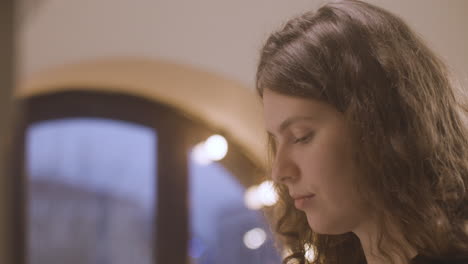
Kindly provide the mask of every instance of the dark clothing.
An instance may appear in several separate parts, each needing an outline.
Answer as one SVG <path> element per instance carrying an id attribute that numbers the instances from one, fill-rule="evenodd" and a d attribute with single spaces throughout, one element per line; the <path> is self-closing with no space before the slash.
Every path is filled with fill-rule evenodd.
<path id="1" fill-rule="evenodd" d="M 416 257 L 412 259 L 411 264 L 468 264 L 468 256 L 445 258 L 432 258 L 421 255 L 417 255 Z"/>

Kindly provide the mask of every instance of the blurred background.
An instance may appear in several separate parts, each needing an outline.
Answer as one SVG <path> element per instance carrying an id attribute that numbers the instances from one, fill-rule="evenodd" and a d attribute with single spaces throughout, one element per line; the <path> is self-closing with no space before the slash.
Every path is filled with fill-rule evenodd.
<path id="1" fill-rule="evenodd" d="M 282 252 L 275 243 L 264 215 L 276 201 L 276 196 L 265 176 L 266 147 L 260 102 L 254 92 L 254 76 L 260 48 L 269 34 L 292 16 L 317 7 L 326 2 L 315 0 L 238 0 L 143 0 L 139 1 L 119 0 L 8 0 L 1 3 L 1 84 L 0 109 L 1 119 L 0 238 L 0 263 L 40 264 L 77 263 L 195 263 L 199 264 L 238 263 L 280 263 Z M 403 17 L 449 65 L 462 88 L 468 86 L 468 0 L 368 0 Z"/>

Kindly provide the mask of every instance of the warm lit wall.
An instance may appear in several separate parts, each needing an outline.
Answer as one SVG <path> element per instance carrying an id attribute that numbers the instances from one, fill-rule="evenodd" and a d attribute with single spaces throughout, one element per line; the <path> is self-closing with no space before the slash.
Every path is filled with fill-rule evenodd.
<path id="1" fill-rule="evenodd" d="M 468 1 L 464 0 L 371 0 L 371 2 L 388 9 L 399 15 L 418 33 L 424 38 L 429 46 L 445 60 L 454 73 L 455 77 L 461 81 L 463 86 L 468 88 L 468 18 L 467 14 L 468 10 Z"/>
<path id="2" fill-rule="evenodd" d="M 31 6 L 22 22 L 19 34 L 20 77 L 24 78 L 35 72 L 55 66 L 77 62 L 98 57 L 131 56 L 155 58 L 193 66 L 242 82 L 247 86 L 252 86 L 258 49 L 268 33 L 288 17 L 310 8 L 319 6 L 322 0 L 258 0 L 254 1 L 206 0 L 191 1 L 185 0 L 130 1 L 126 0 L 83 0 L 79 1 L 67 0 L 44 0 L 40 1 L 26 0 Z M 415 29 L 460 72 L 468 73 L 468 34 L 466 30 L 468 23 L 468 2 L 463 0 L 369 0 L 401 15 Z"/>
<path id="3" fill-rule="evenodd" d="M 17 91 L 17 96 L 26 97 L 39 94 L 73 88 L 124 93 L 143 97 L 168 104 L 187 113 L 195 118 L 200 119 L 228 136 L 243 147 L 249 157 L 258 162 L 263 162 L 263 152 L 265 145 L 260 103 L 253 91 L 248 89 L 238 82 L 219 77 L 211 73 L 199 70 L 195 68 L 168 62 L 126 58 L 91 61 L 60 67 L 42 72 L 22 83 Z"/>
<path id="4" fill-rule="evenodd" d="M 167 99 L 209 121 L 214 125 L 228 130 L 248 148 L 249 152 L 261 157 L 263 148 L 260 143 L 261 115 L 254 104 L 254 94 L 236 90 L 253 90 L 256 61 L 258 57 L 258 50 L 268 33 L 292 15 L 319 5 L 325 1 L 311 0 L 297 0 L 293 1 L 275 0 L 238 1 L 222 0 L 177 1 L 167 0 L 149 1 L 103 0 L 99 1 L 43 0 L 35 3 L 23 19 L 18 35 L 19 45 L 19 58 L 18 77 L 22 82 L 17 91 L 22 94 L 31 94 L 56 88 L 58 83 L 71 86 L 82 85 L 94 85 L 108 90 L 111 84 L 115 84 L 115 89 L 159 99 Z M 468 77 L 468 34 L 465 29 L 468 24 L 468 0 L 369 0 L 401 15 L 446 60 L 460 78 Z M 109 63 L 116 58 L 120 58 L 115 66 Z M 141 66 L 146 77 L 140 78 L 143 73 L 138 73 Z M 164 68 L 165 62 L 169 62 L 168 69 Z M 196 102 L 187 98 L 197 98 Z M 130 64 L 123 66 L 127 60 Z"/>

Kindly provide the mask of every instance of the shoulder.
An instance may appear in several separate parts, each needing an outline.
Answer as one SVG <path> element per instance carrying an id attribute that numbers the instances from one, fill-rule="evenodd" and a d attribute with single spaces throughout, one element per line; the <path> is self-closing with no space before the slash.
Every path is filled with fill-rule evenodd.
<path id="1" fill-rule="evenodd" d="M 468 255 L 449 257 L 445 257 L 437 258 L 429 257 L 422 255 L 417 255 L 414 259 L 413 257 L 411 264 L 468 264 Z"/>

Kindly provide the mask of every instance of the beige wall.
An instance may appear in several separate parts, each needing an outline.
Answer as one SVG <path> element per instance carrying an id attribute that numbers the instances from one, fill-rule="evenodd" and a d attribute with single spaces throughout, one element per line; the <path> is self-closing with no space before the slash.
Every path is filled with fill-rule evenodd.
<path id="1" fill-rule="evenodd" d="M 292 1 L 276 0 L 199 0 L 195 1 L 183 0 L 130 1 L 126 0 L 48 0 L 38 1 L 28 0 L 40 4 L 29 12 L 19 32 L 19 76 L 22 80 L 34 73 L 53 67 L 106 57 L 143 57 L 147 59 L 163 60 L 190 66 L 242 83 L 245 87 L 252 88 L 258 51 L 262 42 L 270 32 L 289 17 L 300 12 L 319 6 L 325 0 L 296 0 Z M 459 74 L 468 75 L 468 31 L 467 0 L 368 0 L 400 15 L 440 53 Z"/>
<path id="2" fill-rule="evenodd" d="M 370 2 L 377 4 L 394 12 L 404 18 L 407 23 L 426 40 L 428 45 L 442 57 L 450 67 L 457 78 L 461 80 L 464 86 L 468 88 L 468 18 L 467 14 L 468 10 L 468 1 L 464 0 L 370 0 Z"/>

